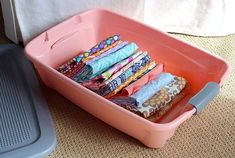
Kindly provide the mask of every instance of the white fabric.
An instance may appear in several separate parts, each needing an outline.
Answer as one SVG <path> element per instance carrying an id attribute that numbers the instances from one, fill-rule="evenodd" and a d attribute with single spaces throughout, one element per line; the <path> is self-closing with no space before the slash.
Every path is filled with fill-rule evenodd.
<path id="1" fill-rule="evenodd" d="M 144 22 L 148 24 L 161 29 L 167 32 L 176 32 L 204 36 L 217 36 L 235 33 L 235 21 L 233 16 L 235 15 L 235 0 L 183 0 L 179 1 L 171 0 L 14 0 L 14 4 L 17 17 L 22 35 L 23 41 L 26 43 L 40 33 L 72 15 L 91 8 L 106 8 L 118 13 L 125 15 Z"/>
<path id="2" fill-rule="evenodd" d="M 204 36 L 217 36 L 226 35 L 230 34 L 235 33 L 235 0 L 182 0 L 178 1 L 174 0 L 147 0 L 145 6 L 145 22 L 153 26 L 156 26 L 164 31 L 171 32 L 176 32 L 195 35 Z"/>

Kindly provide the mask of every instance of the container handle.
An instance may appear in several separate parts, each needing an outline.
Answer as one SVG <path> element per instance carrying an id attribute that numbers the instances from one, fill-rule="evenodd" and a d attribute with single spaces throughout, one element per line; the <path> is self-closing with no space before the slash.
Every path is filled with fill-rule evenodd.
<path id="1" fill-rule="evenodd" d="M 218 83 L 214 82 L 208 82 L 204 87 L 203 89 L 202 89 L 194 96 L 189 100 L 189 104 L 195 107 L 196 111 L 195 114 L 197 114 L 201 112 L 208 104 L 211 100 L 213 100 L 214 97 L 218 95 L 220 91 L 220 87 Z"/>
<path id="2" fill-rule="evenodd" d="M 78 33 L 78 31 L 74 31 L 74 32 L 69 33 L 63 36 L 57 40 L 52 44 L 51 45 L 51 49 L 55 48 L 55 47 L 61 43 L 69 38 L 70 38 L 77 33 Z"/>
<path id="3" fill-rule="evenodd" d="M 44 41 L 50 45 L 51 45 L 51 49 L 52 49 L 58 44 L 64 40 L 65 40 L 71 36 L 72 36 L 78 32 L 84 24 L 84 23 L 81 17 L 79 16 L 75 16 L 71 18 L 49 30 L 45 32 L 45 36 Z"/>

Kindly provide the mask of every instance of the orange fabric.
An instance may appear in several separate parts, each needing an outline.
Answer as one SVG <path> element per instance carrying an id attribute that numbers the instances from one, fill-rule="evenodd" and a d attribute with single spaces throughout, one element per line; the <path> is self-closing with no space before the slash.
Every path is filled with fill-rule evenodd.
<path id="1" fill-rule="evenodd" d="M 123 89 L 122 90 L 121 94 L 119 95 L 124 96 L 129 96 L 136 92 L 144 85 L 150 81 L 158 74 L 162 72 L 163 72 L 163 64 L 158 64 L 156 67 L 142 77 L 136 81 L 129 85 Z"/>

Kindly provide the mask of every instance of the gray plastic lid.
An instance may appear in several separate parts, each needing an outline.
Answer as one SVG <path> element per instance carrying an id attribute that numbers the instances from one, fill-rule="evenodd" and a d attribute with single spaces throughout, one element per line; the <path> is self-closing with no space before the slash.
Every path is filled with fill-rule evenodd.
<path id="1" fill-rule="evenodd" d="M 51 117 L 46 103 L 41 93 L 38 81 L 32 65 L 23 55 L 23 48 L 12 44 L 0 45 L 0 158 L 27 158 L 31 157 L 36 158 L 44 157 L 53 151 L 56 145 L 56 137 Z"/>

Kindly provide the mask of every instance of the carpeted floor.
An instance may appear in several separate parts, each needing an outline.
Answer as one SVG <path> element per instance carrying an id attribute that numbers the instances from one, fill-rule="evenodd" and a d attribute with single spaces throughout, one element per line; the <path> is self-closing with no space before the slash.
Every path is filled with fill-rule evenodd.
<path id="1" fill-rule="evenodd" d="M 195 44 L 223 57 L 229 62 L 232 68 L 232 74 L 223 87 L 219 96 L 215 98 L 201 114 L 193 117 L 180 127 L 176 132 L 174 137 L 168 141 L 166 145 L 160 149 L 151 149 L 144 146 L 140 142 L 102 122 L 78 107 L 51 89 L 43 87 L 43 91 L 49 105 L 54 122 L 57 134 L 58 144 L 55 150 L 48 158 L 67 158 L 90 157 L 136 157 L 155 157 L 153 158 L 162 157 L 166 158 L 171 157 L 178 157 L 182 158 L 197 157 L 207 158 L 228 157 L 235 158 L 235 70 L 235 35 L 225 36 L 227 37 L 209 38 L 196 37 L 181 35 L 174 35 L 180 38 Z M 2 23 L 0 23 L 0 43 L 5 43 L 10 42 L 3 36 Z"/>

